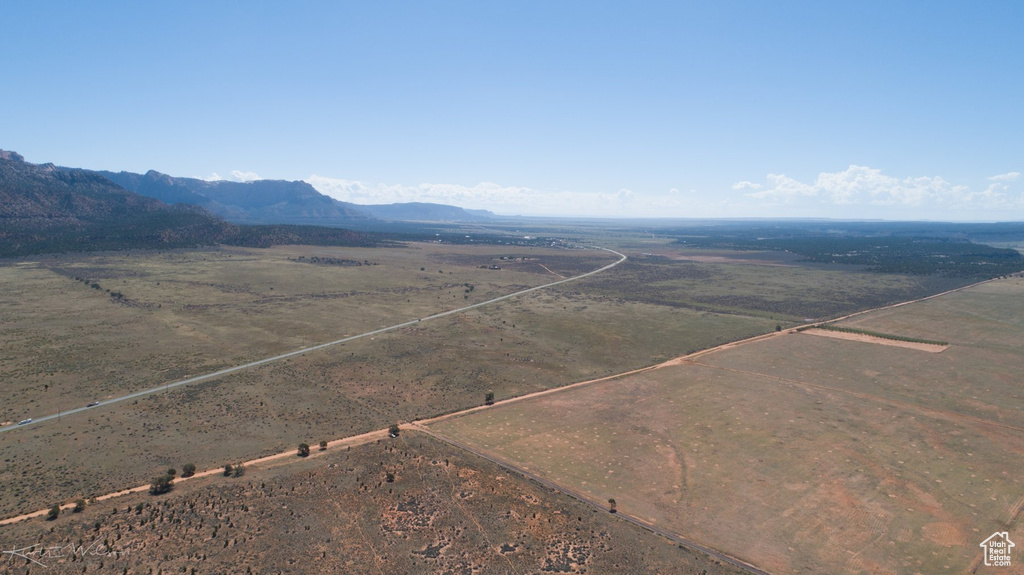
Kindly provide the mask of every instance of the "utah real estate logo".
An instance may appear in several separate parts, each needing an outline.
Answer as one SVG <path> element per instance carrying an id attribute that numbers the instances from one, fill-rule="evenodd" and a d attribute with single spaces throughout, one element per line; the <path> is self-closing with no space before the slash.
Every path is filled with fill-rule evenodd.
<path id="1" fill-rule="evenodd" d="M 1011 566 L 1011 549 L 1016 545 L 1008 538 L 1008 532 L 996 532 L 979 545 L 984 548 L 984 565 L 989 566 Z"/>

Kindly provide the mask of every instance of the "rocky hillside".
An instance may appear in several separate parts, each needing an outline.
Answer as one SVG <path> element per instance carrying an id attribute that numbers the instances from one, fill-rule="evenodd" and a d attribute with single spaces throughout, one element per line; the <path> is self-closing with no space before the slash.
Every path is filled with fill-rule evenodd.
<path id="1" fill-rule="evenodd" d="M 132 214 L 173 211 L 180 212 L 201 213 L 196 210 L 182 207 L 172 208 L 155 199 L 143 197 L 128 191 L 99 175 L 83 170 L 60 169 L 51 164 L 38 165 L 25 162 L 22 156 L 13 152 L 0 152 L 0 216 L 8 226 L 27 227 L 51 227 L 56 225 L 79 224 L 105 218 L 120 217 Z"/>
<path id="2" fill-rule="evenodd" d="M 200 208 L 185 205 L 169 206 L 157 200 L 132 193 L 102 177 L 84 170 L 66 170 L 47 164 L 37 165 L 26 162 L 16 153 L 4 152 L 0 159 L 0 257 L 44 252 L 77 251 L 85 249 L 119 249 L 127 247 L 181 247 L 216 243 L 232 231 L 229 225 Z"/>

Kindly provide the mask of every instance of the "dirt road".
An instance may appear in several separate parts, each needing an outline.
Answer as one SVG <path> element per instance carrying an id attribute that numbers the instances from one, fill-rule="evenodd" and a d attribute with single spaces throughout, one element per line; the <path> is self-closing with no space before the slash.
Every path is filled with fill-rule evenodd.
<path id="1" fill-rule="evenodd" d="M 579 387 L 670 366 L 694 362 L 700 356 L 774 337 L 778 337 L 796 333 L 796 329 L 788 329 L 727 343 L 708 349 L 685 355 L 654 365 L 604 377 L 574 383 L 562 387 L 544 390 L 457 412 L 402 424 L 500 465 L 523 476 L 603 510 L 604 504 L 488 454 L 434 432 L 425 426 L 498 406 L 556 393 L 560 393 Z M 712 549 L 688 540 L 624 513 L 618 513 L 617 516 L 683 545 L 711 556 L 757 575 L 770 575 L 761 569 Z M 467 307 L 424 318 L 429 319 L 460 312 L 605 271 L 626 260 L 626 255 L 606 249 L 622 257 L 615 263 L 581 275 L 521 291 Z M 326 451 L 311 450 L 310 457 L 315 457 L 339 447 L 356 446 L 386 438 L 388 430 L 378 430 L 330 441 Z M 244 462 L 245 467 L 269 467 L 284 465 L 297 459 L 295 449 Z M 836 321 L 876 311 L 903 306 L 959 291 L 994 280 L 984 281 L 922 298 L 858 312 L 831 321 Z M 263 361 L 269 361 L 324 347 L 359 337 L 410 325 L 415 321 L 310 348 Z M 149 490 L 148 484 L 95 497 L 96 502 Z M 47 515 L 49 510 L 45 509 L 1 520 L 0 526 Z M 222 474 L 223 468 L 217 468 L 200 472 L 189 478 L 177 478 L 176 483 Z M 68 503 L 60 507 L 64 510 L 74 507 L 74 503 Z M 225 373 L 219 372 L 205 377 L 212 377 Z M 793 382 L 805 386 L 804 382 Z"/>

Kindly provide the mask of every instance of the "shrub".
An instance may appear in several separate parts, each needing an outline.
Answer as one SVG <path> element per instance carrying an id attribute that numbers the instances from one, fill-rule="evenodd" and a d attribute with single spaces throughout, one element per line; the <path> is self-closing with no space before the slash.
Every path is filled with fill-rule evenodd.
<path id="1" fill-rule="evenodd" d="M 308 444 L 304 443 L 300 443 L 298 447 L 297 453 L 299 457 L 307 457 L 310 452 L 310 448 Z"/>
<path id="2" fill-rule="evenodd" d="M 50 521 L 56 520 L 61 511 L 60 504 L 54 504 L 48 512 L 47 516 L 47 520 Z"/>
<path id="3" fill-rule="evenodd" d="M 156 477 L 152 480 L 149 491 L 152 495 L 160 495 L 169 492 L 173 487 L 173 483 L 174 477 L 168 474 L 167 474 Z"/>
<path id="4" fill-rule="evenodd" d="M 188 463 L 182 466 L 182 478 L 190 477 L 194 475 L 196 470 L 196 466 L 192 463 Z"/>

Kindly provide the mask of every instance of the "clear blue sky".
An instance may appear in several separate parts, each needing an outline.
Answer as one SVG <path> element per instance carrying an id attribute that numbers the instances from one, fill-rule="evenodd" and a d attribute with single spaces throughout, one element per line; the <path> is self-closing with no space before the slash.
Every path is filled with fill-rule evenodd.
<path id="1" fill-rule="evenodd" d="M 937 2 L 548 2 L 46 2 L 6 2 L 0 18 L 3 81 L 0 97 L 0 148 L 20 151 L 31 162 L 200 177 L 306 179 L 326 193 L 357 202 L 441 201 L 510 214 L 661 216 L 803 216 L 978 220 L 1024 219 L 1024 1 Z"/>

